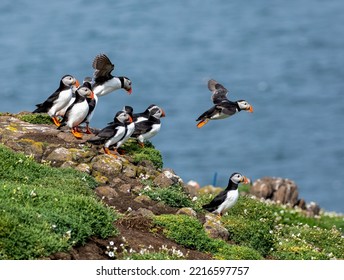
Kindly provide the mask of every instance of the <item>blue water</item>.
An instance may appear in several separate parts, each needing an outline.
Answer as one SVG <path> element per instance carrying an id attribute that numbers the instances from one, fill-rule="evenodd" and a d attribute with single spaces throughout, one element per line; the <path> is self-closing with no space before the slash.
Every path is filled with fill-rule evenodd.
<path id="1" fill-rule="evenodd" d="M 114 114 L 126 104 L 133 106 L 135 111 L 143 111 L 151 102 L 160 105 L 166 113 L 162 129 L 152 142 L 162 152 L 165 166 L 172 168 L 186 181 L 193 179 L 202 185 L 211 184 L 217 171 L 217 185 L 225 186 L 231 172 L 238 171 L 254 180 L 266 176 L 278 176 L 293 179 L 299 187 L 300 195 L 308 201 L 316 201 L 326 210 L 344 212 L 344 144 L 344 101 L 344 19 L 343 14 L 344 2 L 340 0 L 324 1 L 271 1 L 267 0 L 253 1 L 206 0 L 200 1 L 133 1 L 93 1 L 89 0 L 69 1 L 4 1 L 0 2 L 0 52 L 1 94 L 0 111 L 16 112 L 33 109 L 57 88 L 60 78 L 65 74 L 73 74 L 80 80 L 93 74 L 92 61 L 97 53 L 105 52 L 115 65 L 114 74 L 128 76 L 133 82 L 133 92 L 130 97 L 123 91 L 118 91 L 101 99 L 91 125 L 100 128 L 113 118 Z M 211 78 L 216 79 L 230 90 L 230 100 L 245 99 L 254 106 L 254 113 L 242 112 L 228 119 L 210 122 L 201 129 L 197 129 L 195 119 L 212 105 L 206 82 Z"/>

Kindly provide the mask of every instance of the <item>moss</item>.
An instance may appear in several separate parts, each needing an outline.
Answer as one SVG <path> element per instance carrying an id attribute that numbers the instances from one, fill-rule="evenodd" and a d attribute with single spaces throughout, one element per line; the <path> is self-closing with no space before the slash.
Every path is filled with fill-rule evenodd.
<path id="1" fill-rule="evenodd" d="M 36 163 L 30 158 L 9 150 L 0 144 L 0 155 L 4 160 L 0 161 L 0 210 L 1 214 L 0 225 L 0 259 L 31 259 L 40 258 L 62 250 L 68 250 L 72 245 L 84 243 L 90 236 L 96 236 L 105 237 L 116 233 L 113 223 L 116 217 L 112 211 L 99 202 L 92 190 L 96 185 L 94 179 L 86 174 L 67 168 L 61 169 L 53 168 Z"/>
<path id="2" fill-rule="evenodd" d="M 33 124 L 53 124 L 53 122 L 49 115 L 47 114 L 41 113 L 37 113 L 39 114 L 28 114 L 18 115 L 18 118 L 23 121 Z"/>
<path id="3" fill-rule="evenodd" d="M 160 152 L 161 151 L 156 150 L 154 146 L 148 141 L 145 142 L 145 147 L 142 148 L 142 147 L 138 145 L 137 141 L 133 139 L 129 139 L 122 147 L 122 148 L 128 155 L 132 156 L 133 160 L 133 162 L 137 164 L 145 160 L 151 161 L 156 168 L 160 169 L 163 167 L 163 163 L 162 156 Z"/>
<path id="4" fill-rule="evenodd" d="M 159 201 L 163 201 L 166 204 L 172 207 L 190 207 L 193 205 L 191 200 L 190 198 L 185 192 L 182 187 L 182 186 L 176 184 L 166 188 L 162 188 L 153 186 L 149 189 L 148 190 L 144 190 L 143 193 L 144 194 L 148 196 L 153 200 Z"/>
<path id="5" fill-rule="evenodd" d="M 191 249 L 195 249 L 203 252 L 207 252 L 213 254 L 215 258 L 222 259 L 262 259 L 261 255 L 255 250 L 242 246 L 233 246 L 220 239 L 213 239 L 209 237 L 204 230 L 202 224 L 195 218 L 184 215 L 161 215 L 155 217 L 154 221 L 155 225 L 162 227 L 165 235 L 179 244 Z"/>
<path id="6" fill-rule="evenodd" d="M 216 259 L 223 260 L 259 260 L 263 259 L 261 255 L 255 250 L 246 246 L 232 245 L 227 246 L 219 247 L 218 251 L 214 254 L 214 258 Z"/>

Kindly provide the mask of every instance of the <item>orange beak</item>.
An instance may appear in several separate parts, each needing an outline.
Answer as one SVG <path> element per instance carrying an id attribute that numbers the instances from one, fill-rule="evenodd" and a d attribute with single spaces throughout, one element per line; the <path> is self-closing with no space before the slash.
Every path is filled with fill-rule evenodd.
<path id="1" fill-rule="evenodd" d="M 162 112 L 161 117 L 165 117 L 166 116 L 164 110 L 162 110 Z"/>
<path id="2" fill-rule="evenodd" d="M 74 85 L 77 89 L 80 85 L 79 81 L 77 79 Z"/>
<path id="3" fill-rule="evenodd" d="M 133 121 L 133 119 L 130 115 L 129 117 L 129 123 L 132 123 Z"/>
<path id="4" fill-rule="evenodd" d="M 248 110 L 248 111 L 252 113 L 253 111 L 253 107 L 251 105 Z"/>
<path id="5" fill-rule="evenodd" d="M 132 93 L 132 88 L 131 88 L 127 90 L 126 90 L 129 95 Z"/>
<path id="6" fill-rule="evenodd" d="M 250 183 L 250 179 L 249 179 L 245 176 L 243 176 L 243 182 L 241 183 L 245 184 L 249 184 Z"/>
<path id="7" fill-rule="evenodd" d="M 90 98 L 93 99 L 94 99 L 94 92 L 92 90 L 91 93 Z"/>

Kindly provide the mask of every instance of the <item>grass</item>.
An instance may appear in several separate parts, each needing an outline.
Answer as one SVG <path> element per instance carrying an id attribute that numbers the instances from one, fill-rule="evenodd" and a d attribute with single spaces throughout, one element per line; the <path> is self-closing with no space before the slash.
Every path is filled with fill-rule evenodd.
<path id="1" fill-rule="evenodd" d="M 145 147 L 142 148 L 135 139 L 130 139 L 121 147 L 128 155 L 132 156 L 134 164 L 135 163 L 139 163 L 145 160 L 151 161 L 156 168 L 159 169 L 163 168 L 163 163 L 162 156 L 160 152 L 161 151 L 156 150 L 152 143 L 148 141 L 145 142 Z"/>
<path id="2" fill-rule="evenodd" d="M 151 182 L 150 185 L 151 187 L 145 190 L 144 190 L 142 194 L 144 194 L 148 196 L 153 200 L 158 201 L 162 201 L 167 205 L 174 207 L 182 208 L 183 207 L 191 207 L 194 205 L 193 204 L 189 196 L 188 196 L 180 185 L 176 184 L 166 188 L 162 188 L 154 186 Z"/>
<path id="3" fill-rule="evenodd" d="M 113 212 L 97 200 L 92 190 L 97 185 L 91 176 L 71 169 L 58 169 L 38 164 L 29 157 L 13 152 L 0 144 L 0 155 L 3 160 L 0 163 L 0 259 L 36 259 L 51 255 L 55 252 L 67 250 L 76 244 L 82 244 L 92 235 L 103 237 L 117 234 L 113 224 L 116 218 Z"/>
<path id="4" fill-rule="evenodd" d="M 16 116 L 21 120 L 32 124 L 54 124 L 52 120 L 48 114 L 43 113 L 40 113 L 36 114 L 25 114 Z"/>
<path id="5" fill-rule="evenodd" d="M 322 216 L 318 218 L 307 217 L 299 211 L 294 209 L 289 209 L 279 205 L 270 205 L 256 200 L 246 196 L 241 196 L 235 205 L 222 220 L 223 224 L 228 230 L 230 234 L 230 238 L 237 244 L 247 246 L 258 251 L 265 257 L 279 259 L 329 259 L 331 258 L 344 259 L 344 241 L 342 228 L 336 226 L 343 226 L 344 218 Z"/>
<path id="6" fill-rule="evenodd" d="M 212 239 L 207 236 L 201 224 L 197 219 L 181 215 L 162 215 L 155 218 L 155 224 L 162 229 L 165 235 L 179 244 L 188 248 L 210 253 L 217 259 L 258 259 L 262 258 L 273 259 L 324 259 L 344 259 L 344 217 L 324 215 L 317 217 L 308 217 L 298 209 L 289 208 L 280 205 L 265 203 L 247 196 L 240 196 L 238 203 L 220 220 L 229 232 L 231 245 L 222 240 Z M 148 192 L 153 199 L 157 197 L 166 203 L 171 199 L 173 204 L 184 194 L 182 188 L 173 187 L 165 189 L 153 188 Z M 206 194 L 198 197 L 196 201 L 187 200 L 188 206 L 202 213 L 201 206 L 211 200 L 213 195 Z M 163 199 L 162 193 L 166 194 L 167 198 Z"/>
<path id="7" fill-rule="evenodd" d="M 154 221 L 155 225 L 162 228 L 165 235 L 179 244 L 191 249 L 197 250 L 203 252 L 210 253 L 217 259 L 262 259 L 262 256 L 256 251 L 246 246 L 230 245 L 224 241 L 219 239 L 213 239 L 209 237 L 204 230 L 202 224 L 195 218 L 184 215 L 162 215 L 154 217 Z"/>

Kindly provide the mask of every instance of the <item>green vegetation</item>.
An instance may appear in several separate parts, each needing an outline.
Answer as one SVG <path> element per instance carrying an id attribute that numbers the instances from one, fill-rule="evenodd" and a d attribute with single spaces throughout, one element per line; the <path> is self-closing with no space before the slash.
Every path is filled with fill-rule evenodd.
<path id="1" fill-rule="evenodd" d="M 219 239 L 213 239 L 209 237 L 204 230 L 202 224 L 195 218 L 184 215 L 161 215 L 155 217 L 154 221 L 155 225 L 162 228 L 165 235 L 179 244 L 191 249 L 193 249 L 213 254 L 215 258 L 220 259 L 262 259 L 261 255 L 256 251 L 251 249 L 246 246 L 242 246 L 230 245 L 224 241 Z"/>
<path id="2" fill-rule="evenodd" d="M 237 204 L 221 219 L 222 223 L 229 231 L 230 241 L 236 243 L 232 246 L 221 240 L 209 238 L 205 232 L 201 224 L 197 219 L 183 215 L 163 215 L 155 217 L 154 223 L 158 228 L 162 228 L 163 232 L 167 237 L 188 248 L 210 253 L 217 259 L 259 259 L 263 258 L 276 259 L 344 259 L 344 239 L 343 235 L 344 221 L 343 216 L 334 216 L 322 215 L 316 218 L 307 216 L 299 210 L 275 204 L 270 204 L 259 201 L 246 196 L 241 196 Z M 206 194 L 199 197 L 195 202 L 188 200 L 188 206 L 199 212 L 204 212 L 200 207 L 211 200 L 213 195 Z M 167 199 L 161 199 L 163 189 L 153 189 L 147 192 L 153 198 L 157 196 L 166 203 Z M 184 194 L 182 188 L 171 188 L 173 192 L 169 197 L 178 197 Z"/>
<path id="3" fill-rule="evenodd" d="M 7 160 L 0 161 L 0 242 L 0 259 L 30 259 L 41 258 L 59 251 L 68 250 L 72 245 L 84 243 L 89 237 L 94 235 L 104 237 L 115 234 L 116 230 L 112 225 L 116 218 L 113 212 L 97 200 L 92 190 L 97 185 L 91 176 L 71 169 L 58 169 L 36 163 L 31 158 L 11 151 L 0 144 L 0 157 Z"/>
<path id="4" fill-rule="evenodd" d="M 157 187 L 150 183 L 151 187 L 150 188 L 143 191 L 143 195 L 144 194 L 148 196 L 152 199 L 158 201 L 162 201 L 167 205 L 171 206 L 172 207 L 192 207 L 192 202 L 190 198 L 185 192 L 181 186 L 177 184 L 175 184 L 169 187 L 163 188 Z"/>
<path id="5" fill-rule="evenodd" d="M 163 167 L 163 163 L 162 156 L 160 152 L 161 151 L 156 150 L 152 143 L 148 141 L 145 142 L 145 146 L 142 148 L 135 139 L 129 139 L 122 147 L 122 148 L 128 155 L 132 156 L 134 164 L 135 163 L 139 163 L 145 160 L 151 161 L 156 168 L 160 169 Z"/>
<path id="6" fill-rule="evenodd" d="M 16 116 L 21 120 L 32 124 L 53 124 L 53 122 L 49 115 L 44 113 L 40 113 L 36 114 L 25 114 Z"/>
<path id="7" fill-rule="evenodd" d="M 276 205 L 271 205 L 243 196 L 221 221 L 228 230 L 231 238 L 236 244 L 245 245 L 260 252 L 265 257 L 271 256 L 276 259 L 328 259 L 335 258 L 342 259 L 344 256 L 344 241 L 342 229 L 338 228 L 334 225 L 343 226 L 344 219 L 336 217 L 334 218 L 323 216 L 316 218 L 307 217 L 299 211 Z"/>

